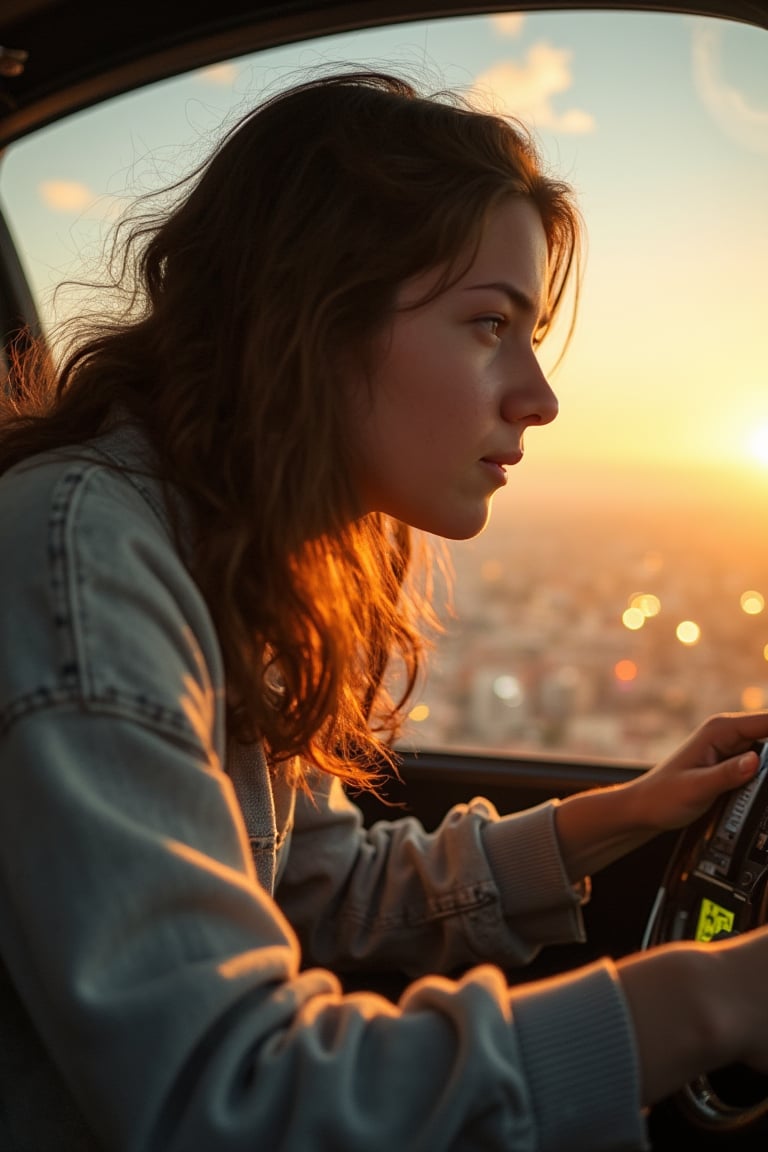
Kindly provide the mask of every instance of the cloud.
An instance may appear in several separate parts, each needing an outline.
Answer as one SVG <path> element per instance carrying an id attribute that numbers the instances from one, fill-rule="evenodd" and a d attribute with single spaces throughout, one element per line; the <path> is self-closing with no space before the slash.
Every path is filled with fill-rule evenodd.
<path id="1" fill-rule="evenodd" d="M 76 215 L 81 220 L 87 219 L 91 221 L 112 223 L 130 203 L 130 197 L 106 194 L 100 195 L 81 182 L 58 180 L 47 180 L 39 183 L 39 195 L 45 206 L 54 213 Z"/>
<path id="2" fill-rule="evenodd" d="M 519 36 L 523 26 L 525 18 L 523 13 L 513 12 L 515 13 L 503 13 L 491 14 L 490 19 L 494 31 L 503 36 L 515 37 Z"/>
<path id="3" fill-rule="evenodd" d="M 557 48 L 542 40 L 530 47 L 523 62 L 501 61 L 491 66 L 476 78 L 472 89 L 482 98 L 489 98 L 494 110 L 514 116 L 532 125 L 536 130 L 545 129 L 566 133 L 587 133 L 595 130 L 595 120 L 591 113 L 577 108 L 571 108 L 559 113 L 552 105 L 552 97 L 568 90 L 573 84 L 570 62 L 573 54 L 571 50 Z"/>
<path id="4" fill-rule="evenodd" d="M 762 108 L 751 105 L 742 91 L 727 82 L 722 76 L 721 59 L 722 31 L 711 26 L 695 25 L 692 31 L 692 60 L 694 84 L 698 95 L 716 123 L 725 133 L 751 151 L 768 153 L 768 108 Z"/>
<path id="5" fill-rule="evenodd" d="M 200 71 L 200 78 L 205 82 L 217 86 L 227 87 L 231 85 L 237 77 L 238 71 L 236 65 L 230 62 L 224 62 L 205 68 Z"/>
<path id="6" fill-rule="evenodd" d="M 40 195 L 46 206 L 54 211 L 64 213 L 81 212 L 92 205 L 97 198 L 95 193 L 85 185 L 78 182 L 59 180 L 48 180 L 40 183 Z"/>

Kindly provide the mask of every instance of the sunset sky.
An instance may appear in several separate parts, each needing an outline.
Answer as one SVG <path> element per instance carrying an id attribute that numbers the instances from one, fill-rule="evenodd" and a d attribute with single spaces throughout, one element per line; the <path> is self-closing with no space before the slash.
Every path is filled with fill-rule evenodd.
<path id="1" fill-rule="evenodd" d="M 768 469 L 768 32 L 735 23 L 671 15 L 581 12 L 458 18 L 341 36 L 243 58 L 166 83 L 140 92 L 10 148 L 0 170 L 0 193 L 36 286 L 45 298 L 57 281 L 83 271 L 81 261 L 95 258 L 107 224 L 128 196 L 182 173 L 206 153 L 222 121 L 309 66 L 347 62 L 406 68 L 441 85 L 471 89 L 495 108 L 516 114 L 533 126 L 554 169 L 575 185 L 590 235 L 578 332 L 553 381 L 561 401 L 561 418 L 545 432 L 530 434 L 529 453 L 534 471 L 552 461 L 738 464 Z"/>

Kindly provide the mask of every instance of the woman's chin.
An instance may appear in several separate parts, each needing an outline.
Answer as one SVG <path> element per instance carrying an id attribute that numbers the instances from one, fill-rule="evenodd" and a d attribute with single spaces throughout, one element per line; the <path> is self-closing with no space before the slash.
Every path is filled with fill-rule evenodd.
<path id="1" fill-rule="evenodd" d="M 447 539 L 457 541 L 470 539 L 480 534 L 487 525 L 490 517 L 490 503 L 481 508 L 459 514 L 425 518 L 422 522 L 413 526 L 434 535 Z"/>

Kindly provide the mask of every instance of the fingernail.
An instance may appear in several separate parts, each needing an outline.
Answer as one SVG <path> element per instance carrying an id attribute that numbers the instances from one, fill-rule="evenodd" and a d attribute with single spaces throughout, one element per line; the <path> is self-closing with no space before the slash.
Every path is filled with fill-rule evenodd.
<path id="1" fill-rule="evenodd" d="M 755 768 L 754 756 L 752 752 L 742 755 L 737 764 L 737 769 L 740 774 L 746 776 L 752 774 Z"/>

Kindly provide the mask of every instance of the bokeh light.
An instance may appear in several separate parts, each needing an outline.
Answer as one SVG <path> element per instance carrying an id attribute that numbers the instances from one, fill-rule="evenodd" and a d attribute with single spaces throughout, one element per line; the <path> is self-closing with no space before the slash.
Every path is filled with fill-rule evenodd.
<path id="1" fill-rule="evenodd" d="M 638 630 L 644 626 L 646 618 L 643 612 L 638 607 L 629 607 L 622 613 L 622 623 L 628 629 L 634 631 Z"/>
<path id="2" fill-rule="evenodd" d="M 428 718 L 430 714 L 430 709 L 428 705 L 421 703 L 413 707 L 409 713 L 409 719 L 412 721 L 417 723 L 422 722 Z"/>
<path id="3" fill-rule="evenodd" d="M 763 709 L 765 700 L 765 692 L 759 685 L 749 685 L 742 690 L 741 697 L 741 704 L 743 709 L 748 711 Z"/>
<path id="4" fill-rule="evenodd" d="M 680 643 L 691 647 L 700 641 L 701 632 L 699 625 L 690 620 L 684 620 L 677 625 L 676 632 L 676 636 Z"/>
<path id="5" fill-rule="evenodd" d="M 761 613 L 764 609 L 765 603 L 763 595 L 759 592 L 754 590 L 747 590 L 740 595 L 740 605 L 743 612 L 749 615 L 756 615 Z"/>
<path id="6" fill-rule="evenodd" d="M 493 693 L 509 707 L 517 707 L 522 703 L 523 697 L 523 692 L 522 687 L 517 677 L 507 674 L 503 674 L 496 677 L 493 683 Z"/>
<path id="7" fill-rule="evenodd" d="M 633 595 L 630 599 L 629 607 L 640 611 L 646 619 L 654 617 L 659 614 L 661 607 L 661 603 L 659 599 L 655 594 L 649 593 L 641 593 Z"/>
<path id="8" fill-rule="evenodd" d="M 614 674 L 617 680 L 624 683 L 632 682 L 636 677 L 638 669 L 634 661 L 627 659 L 623 659 L 614 664 Z"/>

